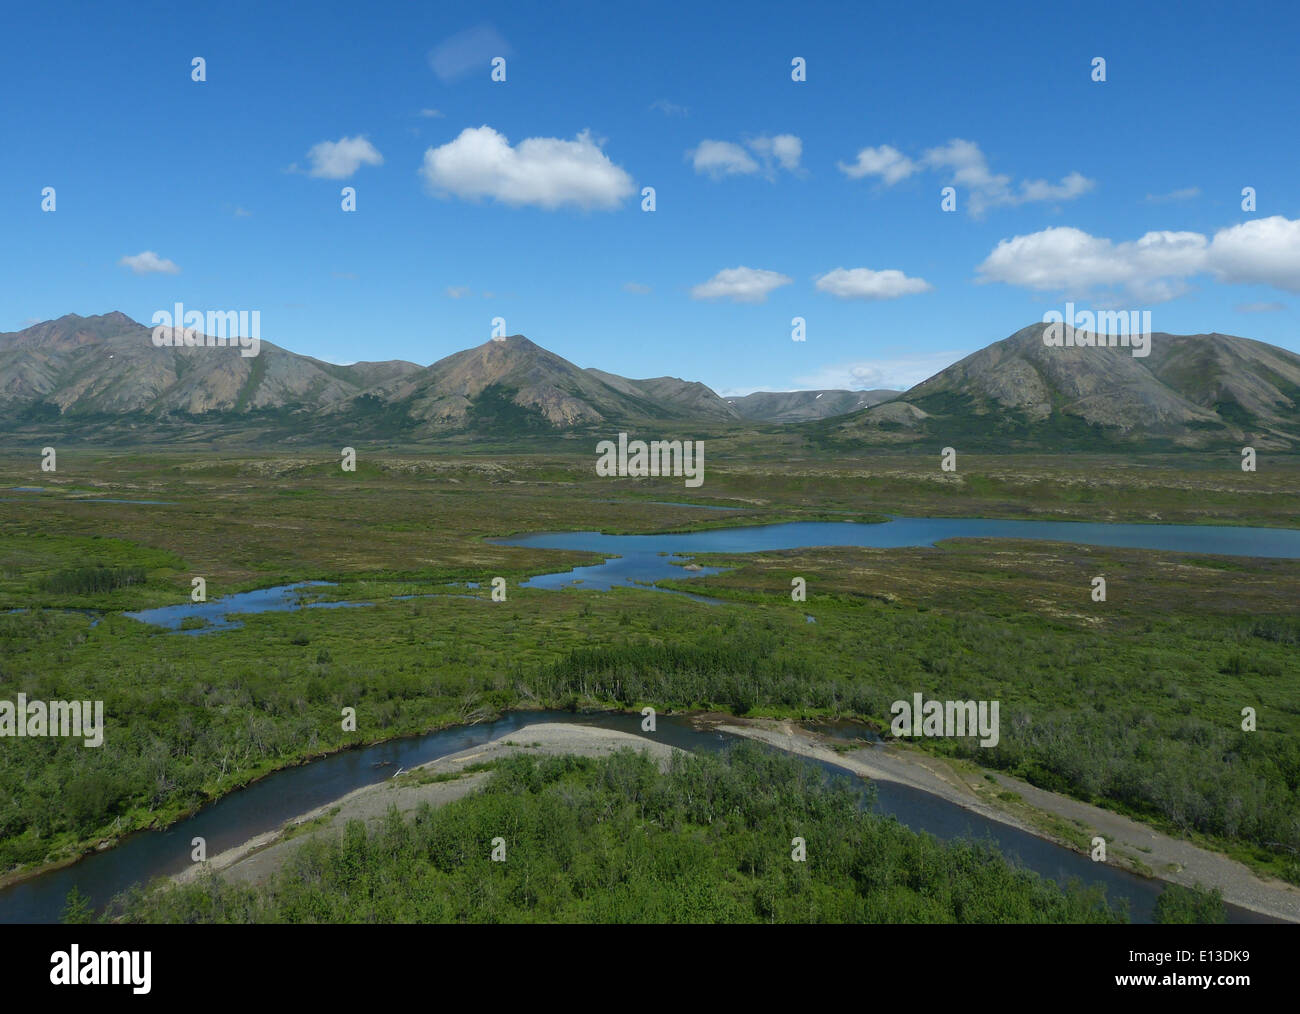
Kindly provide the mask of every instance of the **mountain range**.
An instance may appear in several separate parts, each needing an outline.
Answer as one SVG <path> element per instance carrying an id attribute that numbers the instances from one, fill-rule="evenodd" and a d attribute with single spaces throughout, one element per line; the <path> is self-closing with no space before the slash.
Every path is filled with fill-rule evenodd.
<path id="1" fill-rule="evenodd" d="M 1175 448 L 1250 442 L 1261 448 L 1300 449 L 1300 355 L 1258 341 L 1220 334 L 1151 336 L 1149 356 L 1134 356 L 1128 348 L 1047 346 L 1042 323 L 1029 326 L 972 354 L 909 390 L 763 392 L 725 399 L 702 383 L 667 377 L 637 380 L 577 366 L 519 335 L 489 341 L 424 366 L 400 360 L 335 365 L 261 341 L 259 355 L 244 357 L 234 348 L 154 347 L 150 328 L 118 312 L 92 317 L 69 315 L 0 336 L 0 432 L 89 434 L 110 424 L 117 438 L 127 439 L 160 420 L 220 422 L 224 434 L 301 436 L 345 426 L 376 436 L 413 441 L 451 435 L 575 434 L 618 426 L 794 427 L 813 443 L 843 447 L 937 441 L 1009 449 L 1151 444 Z"/>
<path id="2" fill-rule="evenodd" d="M 1008 449 L 1037 446 L 1062 449 L 1100 444 L 1156 444 L 1175 449 L 1247 444 L 1272 449 L 1300 449 L 1300 356 L 1275 346 L 1245 338 L 1216 334 L 1184 335 L 1150 334 L 1148 355 L 1135 357 L 1129 348 L 1085 345 L 1068 326 L 1064 328 L 1065 348 L 1046 345 L 1047 324 L 1038 323 L 975 352 L 889 402 L 826 423 L 818 435 L 833 443 L 852 444 L 934 439 Z"/>

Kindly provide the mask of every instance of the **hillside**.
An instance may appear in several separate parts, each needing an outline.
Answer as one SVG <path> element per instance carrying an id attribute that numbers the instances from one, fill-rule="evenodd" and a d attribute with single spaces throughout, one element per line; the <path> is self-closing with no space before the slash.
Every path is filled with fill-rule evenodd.
<path id="1" fill-rule="evenodd" d="M 420 369 L 413 363 L 397 361 L 338 366 L 295 354 L 262 340 L 258 356 L 243 357 L 238 348 L 157 348 L 151 343 L 152 329 L 116 312 L 92 317 L 69 315 L 14 333 L 0 334 L 0 418 L 32 414 L 42 417 L 180 413 L 193 414 L 245 412 L 261 409 L 292 409 L 315 413 L 346 402 L 372 387 Z"/>
<path id="2" fill-rule="evenodd" d="M 116 312 L 92 317 L 69 315 L 0 337 L 0 425 L 9 431 L 54 426 L 64 432 L 89 429 L 109 418 L 120 420 L 113 436 L 133 430 L 149 419 L 180 417 L 191 421 L 219 417 L 225 426 L 256 439 L 288 430 L 300 435 L 336 428 L 340 417 L 366 433 L 410 439 L 457 432 L 515 434 L 558 432 L 613 424 L 739 421 L 740 416 L 705 384 L 666 377 L 636 381 L 593 369 L 582 369 L 518 334 L 455 353 L 425 367 L 402 361 L 337 366 L 290 352 L 263 339 L 257 356 L 242 356 L 239 349 L 204 347 L 156 348 L 151 341 L 152 329 Z"/>
<path id="3" fill-rule="evenodd" d="M 1045 346 L 1042 323 L 1027 327 L 967 357 L 907 391 L 900 398 L 824 424 L 812 433 L 820 441 L 881 443 L 932 440 L 998 449 L 1065 449 L 1096 445 L 1151 445 L 1171 448 L 1250 444 L 1259 448 L 1300 449 L 1300 355 L 1246 338 L 1216 334 L 1181 336 L 1155 332 L 1148 357 L 1133 356 L 1128 348 Z"/>
<path id="4" fill-rule="evenodd" d="M 255 357 L 231 348 L 156 348 L 147 327 L 120 313 L 89 317 L 70 315 L 0 336 L 0 431 L 124 442 L 143 440 L 160 419 L 170 420 L 173 439 L 215 439 L 219 421 L 221 439 L 306 441 L 337 433 L 342 423 L 356 439 L 422 440 L 461 434 L 507 442 L 531 435 L 554 436 L 619 426 L 737 428 L 759 423 L 790 426 L 816 446 L 845 447 L 926 442 L 993 450 L 1059 450 L 1106 447 L 1170 449 L 1252 445 L 1260 449 L 1300 449 L 1300 356 L 1265 343 L 1223 334 L 1152 335 L 1150 356 L 1135 356 L 1126 348 L 1045 346 L 1041 322 L 983 348 L 909 390 L 763 392 L 725 400 L 704 384 L 670 377 L 635 380 L 574 364 L 519 335 L 485 342 L 423 367 L 406 361 L 364 362 L 340 367 L 263 341 Z"/>

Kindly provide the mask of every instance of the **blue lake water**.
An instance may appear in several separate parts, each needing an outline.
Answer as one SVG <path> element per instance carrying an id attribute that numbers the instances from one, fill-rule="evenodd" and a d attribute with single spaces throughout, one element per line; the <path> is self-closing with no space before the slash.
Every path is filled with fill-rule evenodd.
<path id="1" fill-rule="evenodd" d="M 189 602 L 175 605 L 124 613 L 128 617 L 183 633 L 196 635 L 241 628 L 243 624 L 229 617 L 236 614 L 294 610 L 301 608 L 335 608 L 372 605 L 364 602 L 304 602 L 305 589 L 321 586 L 331 586 L 330 582 L 310 581 L 233 594 L 200 603 Z M 206 627 L 180 631 L 182 623 L 189 618 L 201 618 L 208 622 Z"/>
<path id="2" fill-rule="evenodd" d="M 228 595 L 200 603 L 189 602 L 125 613 L 128 617 L 186 635 L 201 635 L 242 628 L 243 624 L 231 617 L 242 614 L 290 611 L 306 608 L 332 609 L 373 606 L 373 602 L 331 601 L 311 601 L 306 598 L 307 590 L 314 587 L 335 587 L 334 582 L 308 581 Z M 393 596 L 394 601 L 428 598 L 464 598 L 487 601 L 480 596 L 458 593 L 428 593 Z M 180 629 L 185 619 L 200 618 L 207 622 L 207 626 L 185 630 Z M 464 582 L 464 587 L 479 588 L 478 582 Z"/>
<path id="3" fill-rule="evenodd" d="M 541 533 L 488 540 L 505 545 L 615 553 L 743 553 L 820 546 L 851 546 L 889 548 L 931 546 L 943 540 L 957 538 L 994 538 L 1040 540 L 1082 545 L 1133 548 L 1207 554 L 1300 559 L 1300 529 L 1289 529 L 1192 525 L 1124 524 L 1054 521 L 955 518 L 895 518 L 875 525 L 856 522 L 802 522 L 647 535 L 611 535 L 594 532 Z"/>
<path id="4" fill-rule="evenodd" d="M 486 540 L 495 544 L 611 554 L 603 563 L 533 577 L 519 584 L 526 588 L 610 590 L 615 587 L 642 587 L 656 591 L 655 582 L 719 574 L 726 568 L 706 567 L 688 571 L 684 565 L 695 552 L 735 554 L 809 547 L 856 546 L 887 548 L 929 546 L 951 538 L 1006 538 L 1205 554 L 1300 559 L 1300 530 L 1212 526 L 1120 524 L 945 518 L 896 518 L 884 523 L 834 522 L 800 522 L 651 535 L 610 535 L 590 531 L 533 534 Z M 127 613 L 132 618 L 178 631 L 185 618 L 202 617 L 209 625 L 182 633 L 205 634 L 241 627 L 234 614 L 314 608 L 340 608 L 372 605 L 365 602 L 313 602 L 304 600 L 304 590 L 328 582 L 305 582 L 230 595 L 204 603 L 187 603 Z M 720 600 L 697 595 L 688 596 L 703 603 L 718 604 Z M 478 588 L 478 582 L 463 582 L 463 587 Z M 444 597 L 436 593 L 422 597 Z"/>
<path id="5" fill-rule="evenodd" d="M 649 535 L 610 535 L 592 531 L 539 533 L 487 540 L 502 545 L 610 554 L 605 563 L 531 578 L 524 587 L 558 588 L 575 586 L 600 589 L 717 573 L 717 567 L 688 572 L 670 562 L 697 553 L 748 553 L 812 547 L 845 546 L 888 548 L 933 546 L 944 540 L 959 538 L 992 538 L 1048 541 L 1079 545 L 1145 549 L 1200 554 L 1300 559 L 1300 529 L 955 518 L 894 518 L 878 525 L 855 522 L 801 522 Z"/>
<path id="6" fill-rule="evenodd" d="M 570 571 L 536 576 L 519 583 L 521 587 L 550 589 L 577 588 L 608 590 L 617 586 L 632 587 L 672 578 L 685 578 L 721 573 L 724 568 L 702 567 L 694 572 L 685 570 L 681 556 L 661 556 L 654 552 L 639 552 L 633 551 L 593 566 L 579 566 Z M 501 540 L 507 544 L 518 545 L 523 543 Z M 576 546 L 547 548 L 586 548 Z"/>

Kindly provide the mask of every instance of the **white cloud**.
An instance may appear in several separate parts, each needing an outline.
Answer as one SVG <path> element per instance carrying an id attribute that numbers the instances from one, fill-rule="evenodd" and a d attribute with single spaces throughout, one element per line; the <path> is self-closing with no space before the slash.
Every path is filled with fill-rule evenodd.
<path id="1" fill-rule="evenodd" d="M 312 146 L 307 156 L 313 165 L 308 174 L 314 177 L 333 179 L 345 179 L 354 174 L 362 165 L 383 165 L 383 157 L 364 136 L 352 138 L 345 137 L 336 142 L 325 141 Z"/>
<path id="2" fill-rule="evenodd" d="M 986 158 L 976 143 L 954 138 L 948 144 L 930 149 L 925 154 L 922 161 L 929 168 L 946 170 L 946 177 L 950 182 L 968 189 L 974 195 L 982 194 L 992 199 L 1007 195 L 1012 178 L 1004 174 L 993 174 L 989 168 Z"/>
<path id="3" fill-rule="evenodd" d="M 460 299 L 470 295 L 471 291 L 469 287 L 461 286 L 447 286 L 444 293 L 451 299 Z"/>
<path id="4" fill-rule="evenodd" d="M 1238 304 L 1234 307 L 1236 312 L 1245 313 L 1261 313 L 1280 312 L 1287 309 L 1286 304 L 1274 301 L 1267 302 L 1257 302 Z"/>
<path id="5" fill-rule="evenodd" d="M 420 111 L 418 115 L 423 118 L 443 118 L 444 114 L 439 110 L 432 108 L 425 108 Z"/>
<path id="6" fill-rule="evenodd" d="M 959 189 L 959 200 L 963 199 L 971 215 L 981 218 L 989 209 L 1000 206 L 1014 206 L 1026 203 L 1071 200 L 1093 189 L 1096 183 L 1077 172 L 1070 172 L 1056 184 L 1043 179 L 1023 180 L 1015 187 L 1009 175 L 992 173 L 984 154 L 975 142 L 954 138 L 946 144 L 927 150 L 919 161 L 914 161 L 888 145 L 860 150 L 854 164 L 839 163 L 839 168 L 854 180 L 874 175 L 889 187 L 925 168 L 939 173 L 946 183 Z"/>
<path id="7" fill-rule="evenodd" d="M 902 271 L 891 269 L 877 271 L 866 268 L 847 269 L 839 267 L 817 278 L 816 289 L 844 299 L 885 300 L 930 291 L 933 287 L 923 279 L 907 277 Z"/>
<path id="8" fill-rule="evenodd" d="M 1148 302 L 1163 302 L 1185 291 L 1183 279 L 1204 269 L 1207 240 L 1203 235 L 1189 232 L 1149 232 L 1136 241 L 1116 244 L 1071 227 L 1056 227 L 1002 241 L 979 267 L 980 281 L 998 281 L 1038 291 L 1058 291 L 1081 296 L 1098 289 L 1119 288 Z"/>
<path id="9" fill-rule="evenodd" d="M 1077 172 L 1071 172 L 1056 185 L 1042 179 L 1021 181 L 1018 191 L 1011 186 L 1011 177 L 1004 174 L 995 174 L 990 170 L 986 158 L 976 143 L 960 139 L 953 139 L 945 145 L 928 150 L 923 159 L 924 165 L 944 172 L 949 183 L 965 190 L 967 205 L 972 215 L 981 216 L 991 207 L 1020 205 L 1024 203 L 1073 199 L 1092 189 L 1096 184 Z"/>
<path id="10" fill-rule="evenodd" d="M 552 210 L 568 203 L 586 209 L 615 209 L 635 189 L 630 175 L 610 160 L 585 129 L 573 141 L 545 137 L 527 138 L 512 148 L 506 137 L 487 125 L 466 129 L 453 141 L 425 152 L 421 173 L 430 189 L 468 199 L 488 197 L 512 206 L 532 205 Z"/>
<path id="11" fill-rule="evenodd" d="M 791 283 L 793 279 L 774 271 L 742 267 L 722 269 L 710 281 L 694 286 L 691 290 L 691 298 L 698 300 L 728 299 L 734 302 L 759 303 L 765 302 L 769 293 L 776 288 Z"/>
<path id="12" fill-rule="evenodd" d="M 1014 204 L 1071 200 L 1093 189 L 1096 183 L 1076 171 L 1071 171 L 1057 185 L 1044 180 L 1029 180 L 1020 182 L 1020 194 L 1009 194 L 999 199 L 998 203 Z"/>
<path id="13" fill-rule="evenodd" d="M 797 135 L 781 134 L 770 137 L 761 136 L 748 142 L 751 149 L 759 155 L 769 166 L 773 160 L 783 169 L 793 172 L 799 170 L 802 151 L 802 141 Z"/>
<path id="14" fill-rule="evenodd" d="M 252 213 L 242 207 L 236 207 L 233 213 L 235 217 L 251 217 Z"/>
<path id="15" fill-rule="evenodd" d="M 138 254 L 121 257 L 119 265 L 127 267 L 137 274 L 161 273 L 176 274 L 180 272 L 180 268 L 171 260 L 159 257 L 155 252 L 146 250 Z"/>
<path id="16" fill-rule="evenodd" d="M 687 152 L 697 173 L 710 175 L 715 180 L 731 175 L 749 175 L 761 172 L 769 179 L 774 178 L 778 168 L 794 173 L 799 173 L 802 153 L 802 140 L 797 136 L 786 133 L 772 136 L 763 135 L 744 142 L 749 150 L 734 142 L 708 139 L 701 141 L 697 147 Z"/>
<path id="17" fill-rule="evenodd" d="M 1210 268 L 1221 282 L 1244 284 L 1266 284 L 1290 292 L 1300 292 L 1300 219 L 1290 221 L 1280 215 L 1266 218 L 1255 219 L 1221 230 L 1215 234 L 1210 251 Z"/>
<path id="18" fill-rule="evenodd" d="M 980 281 L 996 281 L 1040 291 L 1058 291 L 1078 296 L 1103 287 L 1119 290 L 1148 302 L 1163 302 L 1187 291 L 1189 278 L 1207 273 L 1228 284 L 1264 284 L 1292 292 L 1300 292 L 1300 222 L 1275 216 L 1253 220 L 1220 230 L 1210 239 L 1196 232 L 1148 232 L 1137 240 L 1117 243 L 1073 228 L 1058 227 L 1000 242 L 979 267 Z"/>
<path id="19" fill-rule="evenodd" d="M 729 175 L 757 173 L 759 164 L 739 145 L 729 141 L 704 140 L 694 149 L 687 154 L 692 157 L 694 169 L 698 173 L 706 173 L 716 179 Z"/>
<path id="20" fill-rule="evenodd" d="M 650 286 L 634 282 L 627 282 L 622 287 L 623 291 L 632 294 L 648 294 L 652 291 Z"/>
<path id="21" fill-rule="evenodd" d="M 837 163 L 840 170 L 853 179 L 858 179 L 868 176 L 879 176 L 886 185 L 892 185 L 913 174 L 919 169 L 918 165 L 888 144 L 873 148 L 869 147 L 861 149 L 854 164 L 848 165 L 842 162 Z"/>
<path id="22" fill-rule="evenodd" d="M 428 60 L 432 70 L 444 82 L 456 81 L 479 70 L 487 80 L 491 70 L 491 60 L 497 56 L 508 57 L 513 53 L 509 45 L 492 26 L 484 24 L 461 32 L 443 41 L 429 53 Z"/>

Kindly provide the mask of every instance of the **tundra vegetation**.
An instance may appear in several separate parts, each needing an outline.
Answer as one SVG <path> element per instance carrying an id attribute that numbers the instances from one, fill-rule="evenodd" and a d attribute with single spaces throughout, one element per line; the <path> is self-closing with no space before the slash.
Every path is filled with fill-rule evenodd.
<path id="1" fill-rule="evenodd" d="M 13 873 L 66 858 L 139 828 L 162 825 L 268 772 L 327 752 L 533 706 L 713 709 L 754 716 L 857 718 L 886 731 L 893 699 L 1000 699 L 1003 735 L 993 750 L 955 739 L 915 743 L 1122 812 L 1300 884 L 1300 562 L 974 540 L 921 549 L 817 549 L 697 559 L 733 569 L 675 586 L 727 600 L 715 607 L 652 591 L 543 591 L 518 588 L 524 577 L 597 561 L 591 554 L 492 545 L 485 537 L 540 530 L 654 531 L 896 513 L 1300 526 L 1300 462 L 1279 458 L 1250 476 L 1230 457 L 962 457 L 958 474 L 940 473 L 937 452 L 779 458 L 765 441 L 711 439 L 708 480 L 694 501 L 745 508 L 725 514 L 651 503 L 682 498 L 681 487 L 594 477 L 591 454 L 499 455 L 488 445 L 416 453 L 360 451 L 356 473 L 340 472 L 336 448 L 263 454 L 60 451 L 58 473 L 39 474 L 38 455 L 0 457 L 0 487 L 42 485 L 44 492 L 0 494 L 0 664 L 0 698 L 103 700 L 107 730 L 100 749 L 61 739 L 6 739 L 0 746 L 0 871 Z M 337 582 L 312 594 L 373 607 L 244 615 L 242 629 L 192 635 L 167 633 L 122 615 L 122 611 L 188 602 L 192 576 L 207 580 L 208 598 L 306 579 Z M 450 597 L 395 599 L 455 591 L 499 574 L 509 582 L 507 602 Z M 1090 579 L 1107 575 L 1108 602 L 1090 601 Z M 808 580 L 807 602 L 790 601 L 791 575 Z M 73 502 L 86 494 L 170 505 Z M 1256 708 L 1258 731 L 1242 731 L 1241 709 Z M 342 731 L 342 708 L 357 708 L 357 731 Z"/>
<path id="2" fill-rule="evenodd" d="M 626 749 L 602 759 L 516 755 L 499 762 L 484 790 L 435 810 L 427 804 L 408 818 L 393 810 L 373 828 L 353 820 L 339 836 L 308 840 L 268 882 L 253 886 L 210 876 L 183 886 L 130 891 L 111 906 L 105 918 L 154 923 L 665 922 L 1112 923 L 1126 921 L 1126 910 L 1107 905 L 1103 889 L 1058 885 L 1008 863 L 994 848 L 975 842 L 944 843 L 860 808 L 863 794 L 846 780 L 829 781 L 815 768 L 752 743 L 738 743 L 724 756 L 677 754 L 664 773 L 648 755 Z M 492 861 L 492 841 L 505 838 L 505 861 Z M 792 859 L 794 838 L 806 843 L 806 861 Z M 73 899 L 69 916 L 85 918 Z"/>

